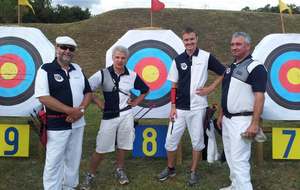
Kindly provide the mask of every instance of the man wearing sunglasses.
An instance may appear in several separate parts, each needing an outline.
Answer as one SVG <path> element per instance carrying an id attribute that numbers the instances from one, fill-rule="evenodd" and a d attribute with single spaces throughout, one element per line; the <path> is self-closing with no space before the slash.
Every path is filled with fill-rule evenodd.
<path id="1" fill-rule="evenodd" d="M 116 168 L 115 175 L 121 185 L 129 183 L 129 180 L 124 170 L 124 160 L 126 151 L 132 150 L 134 138 L 134 118 L 131 108 L 139 104 L 147 94 L 150 89 L 136 73 L 126 68 L 127 59 L 129 55 L 128 49 L 122 46 L 116 46 L 112 52 L 113 65 L 100 70 L 89 78 L 89 82 L 93 91 L 100 87 L 102 88 L 104 99 L 104 106 L 98 99 L 93 97 L 93 101 L 103 110 L 103 116 L 97 138 L 96 149 L 92 156 L 89 171 L 86 176 L 86 178 L 81 187 L 82 190 L 88 190 L 95 177 L 98 165 L 100 164 L 103 159 L 105 153 L 116 151 Z M 130 97 L 130 90 L 133 88 L 140 91 L 140 95 L 131 101 Z"/>
<path id="2" fill-rule="evenodd" d="M 38 70 L 35 83 L 35 95 L 45 107 L 47 120 L 46 124 L 47 132 L 46 158 L 43 177 L 44 190 L 51 190 L 58 189 L 69 190 L 76 188 L 79 182 L 79 167 L 81 158 L 83 134 L 85 123 L 84 116 L 84 111 L 91 99 L 91 89 L 89 84 L 79 65 L 72 62 L 77 45 L 73 39 L 67 36 L 61 36 L 56 38 L 56 57 L 52 63 L 43 64 Z"/>

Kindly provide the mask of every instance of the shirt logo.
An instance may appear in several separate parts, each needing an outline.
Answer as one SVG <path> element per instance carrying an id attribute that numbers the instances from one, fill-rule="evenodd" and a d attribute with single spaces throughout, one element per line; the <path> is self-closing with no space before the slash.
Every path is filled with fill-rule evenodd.
<path id="1" fill-rule="evenodd" d="M 58 82 L 62 82 L 64 80 L 62 76 L 59 74 L 54 74 L 54 79 Z"/>
<path id="2" fill-rule="evenodd" d="M 231 71 L 232 70 L 228 67 L 226 70 L 226 74 L 229 74 Z"/>
<path id="3" fill-rule="evenodd" d="M 187 64 L 185 63 L 181 63 L 181 68 L 182 70 L 186 70 L 187 68 Z"/>

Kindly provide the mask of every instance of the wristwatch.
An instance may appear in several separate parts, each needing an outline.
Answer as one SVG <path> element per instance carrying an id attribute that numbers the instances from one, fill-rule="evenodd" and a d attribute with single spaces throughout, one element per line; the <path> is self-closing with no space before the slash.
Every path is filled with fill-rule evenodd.
<path id="1" fill-rule="evenodd" d="M 85 111 L 84 107 L 82 105 L 80 108 L 80 112 L 84 113 Z"/>

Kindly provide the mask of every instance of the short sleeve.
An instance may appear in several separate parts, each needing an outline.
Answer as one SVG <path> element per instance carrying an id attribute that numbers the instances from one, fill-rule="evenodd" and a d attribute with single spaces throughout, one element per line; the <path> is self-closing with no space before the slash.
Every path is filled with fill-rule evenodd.
<path id="1" fill-rule="evenodd" d="M 177 83 L 178 81 L 178 71 L 177 69 L 175 60 L 173 60 L 170 70 L 168 74 L 168 75 L 167 79 L 171 81 L 172 82 L 173 82 Z"/>
<path id="2" fill-rule="evenodd" d="M 252 90 L 255 92 L 265 92 L 266 88 L 267 78 L 267 72 L 264 66 L 263 65 L 259 65 L 255 67 L 249 75 L 249 76 L 246 82 L 252 86 Z"/>
<path id="3" fill-rule="evenodd" d="M 96 91 L 97 88 L 101 86 L 102 82 L 102 75 L 100 70 L 98 71 L 91 76 L 88 80 L 90 87 L 92 91 Z"/>
<path id="4" fill-rule="evenodd" d="M 44 96 L 48 96 L 50 95 L 49 88 L 48 79 L 48 75 L 46 71 L 44 69 L 40 68 L 39 68 L 37 72 L 36 78 L 35 82 L 34 95 L 36 98 Z"/>

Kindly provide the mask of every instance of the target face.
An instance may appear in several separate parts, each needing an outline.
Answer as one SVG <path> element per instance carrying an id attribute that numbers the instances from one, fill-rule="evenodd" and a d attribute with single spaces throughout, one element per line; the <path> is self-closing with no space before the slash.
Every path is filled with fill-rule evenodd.
<path id="1" fill-rule="evenodd" d="M 34 90 L 34 81 L 37 69 L 42 64 L 42 60 L 40 55 L 36 48 L 32 44 L 25 40 L 17 37 L 4 37 L 0 39 L 0 105 L 10 106 L 11 105 L 15 105 L 23 102 L 32 97 Z"/>
<path id="2" fill-rule="evenodd" d="M 130 54 L 127 61 L 126 67 L 130 70 L 135 71 L 139 76 L 149 87 L 150 91 L 143 101 L 137 106 L 133 108 L 133 112 L 136 118 L 168 118 L 170 111 L 170 98 L 171 82 L 167 80 L 168 73 L 171 67 L 172 61 L 178 54 L 183 52 L 185 49 L 181 39 L 171 30 L 160 30 L 155 29 L 151 30 L 145 29 L 139 29 L 128 31 L 110 47 L 106 54 L 106 67 L 107 67 L 113 64 L 112 59 L 112 52 L 115 46 L 119 46 L 120 45 L 128 48 Z M 131 90 L 132 98 L 139 96 L 140 92 L 135 89 Z"/>
<path id="3" fill-rule="evenodd" d="M 130 70 L 134 70 L 139 76 L 150 88 L 150 92 L 140 106 L 145 107 L 158 107 L 169 103 L 169 99 L 171 86 L 171 82 L 167 80 L 168 73 L 172 63 L 172 60 L 178 55 L 176 51 L 171 47 L 167 44 L 156 40 L 146 40 L 136 43 L 129 47 L 130 55 L 128 61 L 127 66 Z M 135 90 L 132 91 L 133 96 L 138 96 L 139 92 Z"/>
<path id="4" fill-rule="evenodd" d="M 278 104 L 288 109 L 296 110 L 300 110 L 300 44 L 289 43 L 278 47 L 272 51 L 265 61 L 265 65 L 268 71 L 268 75 L 267 92 L 270 97 Z"/>

